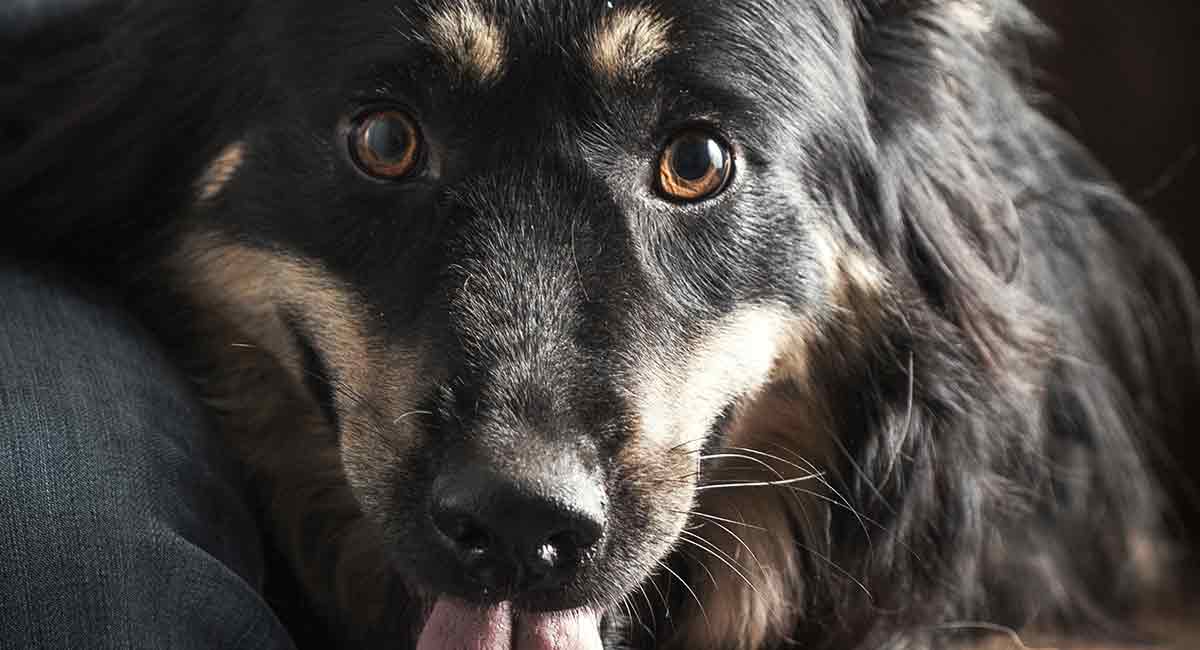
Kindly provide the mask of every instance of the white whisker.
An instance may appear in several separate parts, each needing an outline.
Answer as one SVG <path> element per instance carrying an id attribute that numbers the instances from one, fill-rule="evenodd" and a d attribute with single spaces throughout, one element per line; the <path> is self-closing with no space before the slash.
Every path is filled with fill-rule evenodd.
<path id="1" fill-rule="evenodd" d="M 765 527 L 759 526 L 742 521 L 738 521 L 720 517 L 697 511 L 691 511 L 693 512 L 683 514 L 690 514 L 714 521 L 718 521 L 734 525 L 742 526 L 753 529 L 763 531 L 767 530 Z"/>
<path id="2" fill-rule="evenodd" d="M 670 606 L 665 595 L 659 586 L 656 580 L 650 578 L 649 582 L 659 596 L 663 606 L 663 610 L 666 614 L 669 621 L 670 618 Z M 644 583 L 643 584 L 643 590 L 644 588 Z"/>
<path id="3" fill-rule="evenodd" d="M 421 410 L 415 410 L 404 413 L 393 420 L 393 424 L 398 424 L 402 421 L 412 416 L 422 415 L 423 416 L 431 416 L 435 415 L 433 412 Z"/>
<path id="4" fill-rule="evenodd" d="M 864 583 L 827 556 L 819 552 L 811 547 L 799 542 L 793 542 L 796 546 L 827 563 L 830 566 L 845 577 L 855 583 L 864 593 L 869 599 L 874 600 L 873 596 Z"/>
<path id="5" fill-rule="evenodd" d="M 622 597 L 622 604 L 626 612 L 626 615 L 631 622 L 635 622 L 653 636 L 653 630 L 643 622 L 640 616 L 637 612 L 637 607 L 631 602 L 629 594 Z"/>
<path id="6" fill-rule="evenodd" d="M 740 482 L 720 483 L 701 486 L 694 489 L 698 492 L 714 489 L 746 487 L 764 487 L 785 486 L 821 478 L 822 474 L 813 474 L 804 476 L 781 480 L 771 481 L 747 482 Z"/>
<path id="7" fill-rule="evenodd" d="M 988 632 L 992 632 L 1004 636 L 1014 643 L 1019 649 L 1026 650 L 1031 650 L 1029 646 L 1025 643 L 1018 632 L 1012 628 L 999 624 L 980 621 L 979 622 L 969 621 L 962 621 L 960 622 L 950 622 L 938 625 L 932 628 L 936 630 L 955 631 L 968 631 L 972 630 Z"/>
<path id="8" fill-rule="evenodd" d="M 701 601 L 690 585 L 664 562 L 659 559 L 658 565 L 678 580 L 682 585 L 691 595 L 697 604 L 704 619 L 707 625 L 711 627 L 711 622 Z"/>
<path id="9" fill-rule="evenodd" d="M 766 576 L 767 572 L 765 567 L 753 551 L 745 541 L 730 528 L 719 522 L 711 522 L 734 538 L 741 547 L 745 549 L 758 567 L 761 573 Z"/>
<path id="10" fill-rule="evenodd" d="M 726 447 L 725 449 L 732 451 L 758 455 L 784 464 L 801 471 L 814 472 L 818 471 L 816 467 L 806 459 L 800 458 L 806 463 L 807 467 L 803 467 L 795 463 L 776 455 L 765 452 L 757 449 L 740 447 Z"/>
<path id="11" fill-rule="evenodd" d="M 679 551 L 690 560 L 693 565 L 698 566 L 706 573 L 712 585 L 714 586 L 714 590 L 719 590 L 719 585 L 714 575 L 708 568 L 706 564 L 697 560 L 695 556 L 681 548 Z"/>
<path id="12" fill-rule="evenodd" d="M 864 516 L 860 511 L 853 506 L 848 498 L 825 478 L 822 471 L 819 482 L 841 501 L 840 503 L 821 497 L 844 508 L 855 516 L 869 544 L 873 546 L 873 541 Z M 799 460 L 807 465 L 807 471 L 818 472 L 817 466 L 807 459 L 788 448 L 777 445 L 782 450 L 793 455 Z M 735 448 L 748 453 L 757 453 L 785 463 L 791 464 L 798 469 L 805 469 L 777 456 L 758 450 L 746 448 Z M 817 493 L 802 490 L 801 491 L 818 497 Z M 876 522 L 871 522 L 882 529 L 884 528 Z"/>
<path id="13" fill-rule="evenodd" d="M 646 591 L 643 583 L 638 585 L 638 590 L 647 605 L 647 611 L 653 618 L 654 614 L 654 607 Z M 639 621 L 645 628 L 645 624 L 641 622 L 640 618 L 639 616 Z M 652 617 L 652 623 L 656 622 Z"/>
<path id="14" fill-rule="evenodd" d="M 782 477 L 775 468 L 760 459 L 748 455 L 740 454 L 720 453 L 700 456 L 701 461 L 716 459 L 738 459 L 747 460 L 755 463 Z"/>
<path id="15" fill-rule="evenodd" d="M 691 544 L 708 553 L 722 562 L 744 581 L 747 586 L 758 596 L 762 598 L 761 594 L 741 569 L 745 569 L 736 560 L 704 538 L 689 532 L 683 530 L 681 540 Z"/>

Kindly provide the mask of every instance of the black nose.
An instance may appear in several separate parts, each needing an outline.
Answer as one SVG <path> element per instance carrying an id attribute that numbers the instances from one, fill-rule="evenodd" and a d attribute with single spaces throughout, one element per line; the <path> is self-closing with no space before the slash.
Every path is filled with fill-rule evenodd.
<path id="1" fill-rule="evenodd" d="M 570 582 L 590 560 L 604 534 L 605 512 L 603 491 L 596 481 L 581 473 L 566 475 L 544 475 L 531 480 L 522 480 L 488 471 L 467 469 L 440 476 L 433 485 L 431 508 L 433 522 L 447 545 L 458 559 L 466 576 L 480 587 L 511 595 L 560 587 Z"/>

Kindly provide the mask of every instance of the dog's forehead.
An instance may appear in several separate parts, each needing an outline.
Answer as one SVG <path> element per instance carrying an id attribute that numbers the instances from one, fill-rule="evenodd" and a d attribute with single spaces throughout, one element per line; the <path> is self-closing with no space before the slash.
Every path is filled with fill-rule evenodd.
<path id="1" fill-rule="evenodd" d="M 527 0 L 430 0 L 418 6 L 419 23 L 417 29 L 420 36 L 433 49 L 455 77 L 485 84 L 498 82 L 516 65 L 529 61 L 531 51 L 552 52 L 564 61 L 587 69 L 598 79 L 609 82 L 634 80 L 672 50 L 674 21 L 662 7 L 635 0 L 598 0 L 554 2 L 531 2 Z"/>

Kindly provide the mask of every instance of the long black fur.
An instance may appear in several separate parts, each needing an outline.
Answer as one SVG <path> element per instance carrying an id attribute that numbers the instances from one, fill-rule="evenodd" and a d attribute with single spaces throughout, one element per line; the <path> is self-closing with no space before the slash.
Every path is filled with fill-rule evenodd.
<path id="1" fill-rule="evenodd" d="M 806 191 L 888 272 L 888 294 L 809 352 L 846 456 L 838 474 L 853 508 L 831 508 L 822 530 L 829 562 L 806 558 L 791 639 L 808 648 L 931 648 L 955 641 L 958 623 L 989 620 L 1013 627 L 1119 624 L 1154 584 L 1154 569 L 1169 572 L 1178 546 L 1163 530 L 1171 509 L 1154 474 L 1168 464 L 1170 439 L 1187 434 L 1187 425 L 1171 418 L 1197 398 L 1200 314 L 1190 275 L 1168 243 L 1076 142 L 1037 110 L 1031 97 L 1028 44 L 1045 37 L 1034 18 L 1016 0 L 821 0 L 809 4 L 762 0 L 752 12 L 693 3 L 726 18 L 708 28 L 770 66 L 801 66 L 827 83 L 828 93 L 750 109 L 797 113 L 795 133 L 806 149 L 789 152 Z M 319 16 L 306 26 L 303 12 L 267 2 L 101 2 L 72 15 L 0 26 L 0 252 L 19 259 L 61 265 L 121 286 L 139 287 L 171 228 L 193 201 L 195 180 L 220 148 L 273 108 L 283 80 L 312 62 L 278 60 L 288 34 L 318 33 Z M 796 50 L 784 37 L 801 33 L 826 39 L 819 48 Z M 633 624 L 624 642 L 650 644 Z M 825 23 L 792 31 L 799 15 Z M 813 534 L 797 521 L 792 532 L 798 539 Z M 860 576 L 866 591 L 839 573 Z"/>

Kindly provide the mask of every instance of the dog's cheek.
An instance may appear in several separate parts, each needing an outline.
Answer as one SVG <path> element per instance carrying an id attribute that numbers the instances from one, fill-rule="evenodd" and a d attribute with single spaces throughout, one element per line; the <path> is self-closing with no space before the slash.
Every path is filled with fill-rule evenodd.
<path id="1" fill-rule="evenodd" d="M 344 421 L 339 448 L 341 463 L 350 486 L 364 513 L 370 518 L 386 528 L 394 527 L 398 511 L 417 500 L 417 495 L 410 493 L 416 482 L 413 477 L 427 472 L 419 462 L 420 435 L 417 431 L 383 432 L 376 423 L 364 421 L 360 416 Z"/>
<path id="2" fill-rule="evenodd" d="M 640 421 L 642 434 L 646 439 L 668 447 L 676 445 L 692 453 L 699 453 L 719 418 L 742 399 L 754 396 L 783 373 L 804 365 L 802 340 L 812 328 L 804 318 L 792 316 L 778 308 L 751 307 L 736 312 L 706 327 L 707 332 L 701 337 L 679 338 L 674 350 L 655 350 L 653 346 L 629 356 L 640 361 L 630 372 L 634 385 L 635 402 L 632 406 Z"/>
<path id="3" fill-rule="evenodd" d="M 708 327 L 707 334 L 676 345 L 675 349 L 627 355 L 639 363 L 627 370 L 633 380 L 629 408 L 635 422 L 628 440 L 616 457 L 615 502 L 621 509 L 616 515 L 628 538 L 616 540 L 611 564 L 649 574 L 657 569 L 657 563 L 679 543 L 697 499 L 697 483 L 702 472 L 707 439 L 731 407 L 762 392 L 779 374 L 792 372 L 804 362 L 796 355 L 796 340 L 804 326 L 781 311 L 764 308 L 748 308 Z"/>
<path id="4" fill-rule="evenodd" d="M 656 570 L 658 564 L 676 543 L 685 525 L 695 494 L 697 456 L 678 446 L 665 445 L 645 438 L 635 433 L 617 455 L 611 484 L 614 526 L 611 535 L 608 566 L 626 591 Z"/>
<path id="5" fill-rule="evenodd" d="M 875 322 L 889 290 L 886 276 L 867 251 L 844 243 L 844 238 L 823 231 L 811 234 L 812 254 L 805 274 L 815 290 L 802 304 L 744 307 L 710 325 L 668 354 L 641 354 L 636 409 L 645 427 L 646 439 L 667 449 L 676 445 L 690 453 L 691 472 L 703 478 L 698 492 L 693 478 L 686 489 L 697 497 L 688 503 L 690 533 L 671 529 L 692 576 L 712 576 L 712 580 L 692 580 L 702 605 L 694 607 L 689 599 L 676 622 L 681 647 L 756 647 L 786 636 L 804 587 L 803 563 L 793 541 L 804 534 L 793 526 L 821 515 L 823 501 L 803 495 L 822 493 L 821 475 L 836 461 L 837 451 L 827 391 L 835 388 L 814 383 L 828 357 L 850 354 L 879 328 Z M 674 486 L 643 486 L 667 494 Z M 726 525 L 719 522 L 747 522 L 748 528 Z M 714 433 L 714 425 L 725 415 L 723 428 Z"/>
<path id="6" fill-rule="evenodd" d="M 343 470 L 364 510 L 382 516 L 395 506 L 396 487 L 405 481 L 418 448 L 423 442 L 421 431 L 429 422 L 418 406 L 431 391 L 438 374 L 425 362 L 429 358 L 419 341 L 384 341 L 370 333 L 368 310 L 353 290 L 325 271 L 319 262 L 273 251 L 248 247 L 217 231 L 198 231 L 185 235 L 169 265 L 188 292 L 190 301 L 207 314 L 220 314 L 225 321 L 236 324 L 237 338 L 219 342 L 222 358 L 268 354 L 289 377 L 297 393 L 305 394 L 315 371 L 305 365 L 303 348 L 310 345 L 320 362 L 321 381 L 328 383 L 337 420 L 336 442 Z"/>
<path id="7" fill-rule="evenodd" d="M 339 436 L 342 461 L 348 480 L 367 513 L 377 518 L 394 516 L 396 509 L 414 498 L 405 489 L 429 471 L 426 467 L 432 413 L 421 408 L 433 391 L 439 373 L 427 363 L 429 357 L 415 341 L 403 341 L 388 346 L 375 344 L 363 349 L 361 355 L 344 357 L 336 365 L 344 364 L 336 371 L 343 382 L 337 408 L 341 418 Z"/>

